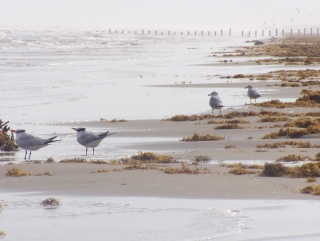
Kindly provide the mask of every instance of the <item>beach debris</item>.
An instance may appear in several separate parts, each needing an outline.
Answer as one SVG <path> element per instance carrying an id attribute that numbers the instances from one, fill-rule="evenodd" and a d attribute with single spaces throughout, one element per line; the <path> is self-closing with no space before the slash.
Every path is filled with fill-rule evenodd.
<path id="1" fill-rule="evenodd" d="M 170 156 L 166 155 L 158 155 L 152 152 L 143 152 L 139 151 L 137 155 L 134 155 L 129 158 L 122 158 L 120 161 L 124 164 L 126 164 L 133 160 L 138 161 L 150 163 L 171 163 L 175 162 L 174 158 Z"/>
<path id="2" fill-rule="evenodd" d="M 1 202 L 0 204 L 0 212 L 4 211 L 3 210 L 3 206 Z"/>
<path id="3" fill-rule="evenodd" d="M 47 159 L 44 163 L 54 163 L 57 161 L 53 160 L 55 159 L 51 157 Z"/>
<path id="4" fill-rule="evenodd" d="M 312 158 L 308 156 L 292 154 L 293 155 L 289 155 L 277 158 L 276 161 L 277 162 L 297 162 L 306 161 L 310 161 L 314 160 Z"/>
<path id="5" fill-rule="evenodd" d="M 6 234 L 4 230 L 0 230 L 0 237 L 4 237 Z"/>
<path id="6" fill-rule="evenodd" d="M 127 120 L 123 119 L 116 119 L 116 118 L 109 120 L 104 118 L 100 118 L 100 122 L 114 123 L 119 122 L 127 122 Z"/>
<path id="7" fill-rule="evenodd" d="M 285 141 L 281 142 L 277 142 L 271 143 L 259 144 L 255 147 L 260 148 L 285 148 L 287 145 L 292 147 L 295 148 L 320 148 L 320 145 L 312 144 L 308 141 Z"/>
<path id="8" fill-rule="evenodd" d="M 0 118 L 0 130 L 1 128 L 0 135 L 0 151 L 15 151 L 19 148 L 18 147 L 15 142 L 14 137 L 11 133 L 11 137 L 7 132 L 11 129 L 10 128 L 8 125 L 9 121 L 3 122 Z"/>
<path id="9" fill-rule="evenodd" d="M 167 167 L 163 170 L 164 173 L 169 174 L 197 174 L 204 173 L 208 173 L 211 171 L 205 170 L 201 170 L 197 168 L 195 169 L 191 169 L 189 165 L 188 165 L 184 162 L 181 163 L 181 168 L 177 168 Z"/>
<path id="10" fill-rule="evenodd" d="M 218 129 L 216 130 L 223 129 L 240 129 L 244 128 L 242 127 L 238 124 L 228 124 L 224 125 L 217 126 L 213 129 Z"/>
<path id="11" fill-rule="evenodd" d="M 277 163 L 265 163 L 264 168 L 260 174 L 260 175 L 264 176 L 275 177 L 282 177 L 299 178 L 316 177 L 320 177 L 320 162 L 313 162 L 305 163 L 300 166 L 294 166 L 292 167 L 286 166 L 279 162 L 275 162 Z"/>
<path id="12" fill-rule="evenodd" d="M 195 163 L 199 164 L 197 163 L 208 163 L 213 159 L 211 158 L 210 157 L 206 155 L 207 156 L 195 156 L 193 160 L 193 164 Z"/>
<path id="13" fill-rule="evenodd" d="M 225 137 L 221 137 L 213 134 L 214 135 L 210 134 L 207 134 L 203 135 L 198 133 L 194 133 L 193 136 L 189 137 L 190 136 L 186 137 L 184 137 L 180 140 L 183 141 L 193 142 L 200 141 L 217 141 L 225 139 Z"/>
<path id="14" fill-rule="evenodd" d="M 46 206 L 60 206 L 61 204 L 60 200 L 57 199 L 53 197 L 49 197 L 51 198 L 48 198 L 42 201 L 41 204 L 41 205 Z"/>
<path id="15" fill-rule="evenodd" d="M 11 168 L 9 168 L 6 173 L 6 176 L 15 177 L 29 176 L 33 176 L 33 173 L 25 171 L 22 170 L 22 169 L 15 167 Z"/>
<path id="16" fill-rule="evenodd" d="M 264 42 L 260 40 L 253 40 L 255 46 L 256 45 L 264 45 Z"/>
<path id="17" fill-rule="evenodd" d="M 316 195 L 320 195 L 320 185 L 310 185 L 312 186 L 307 186 L 301 189 L 300 188 L 300 193 L 307 194 Z"/>
<path id="18" fill-rule="evenodd" d="M 314 177 L 308 177 L 306 180 L 306 182 L 310 183 L 311 182 L 317 182 L 317 179 Z"/>

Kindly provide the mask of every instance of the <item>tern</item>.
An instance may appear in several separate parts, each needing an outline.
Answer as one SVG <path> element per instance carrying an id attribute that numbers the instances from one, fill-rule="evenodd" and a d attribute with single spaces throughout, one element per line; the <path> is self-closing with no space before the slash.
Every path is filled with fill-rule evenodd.
<path id="1" fill-rule="evenodd" d="M 248 86 L 244 88 L 248 88 L 248 90 L 247 94 L 250 99 L 250 105 L 251 103 L 251 99 L 255 99 L 255 103 L 256 103 L 256 99 L 262 96 L 258 93 L 258 92 L 252 85 L 248 85 Z"/>
<path id="2" fill-rule="evenodd" d="M 19 129 L 15 130 L 10 130 L 10 131 L 15 133 L 16 135 L 16 142 L 19 147 L 26 150 L 24 159 L 26 160 L 27 152 L 29 149 L 29 161 L 31 156 L 31 151 L 35 151 L 48 145 L 53 142 L 62 141 L 60 140 L 54 140 L 57 136 L 52 137 L 47 139 L 37 137 L 26 133 L 25 130 Z"/>
<path id="3" fill-rule="evenodd" d="M 209 103 L 210 107 L 211 105 L 212 110 L 212 114 L 213 114 L 213 110 L 216 109 L 220 109 L 220 115 L 221 113 L 221 109 L 223 106 L 224 108 L 223 103 L 220 98 L 217 92 L 215 91 L 214 91 L 207 96 L 211 96 Z"/>
<path id="4" fill-rule="evenodd" d="M 81 128 L 71 128 L 76 131 L 77 131 L 77 139 L 78 143 L 86 147 L 86 156 L 87 154 L 88 147 L 93 148 L 93 156 L 94 154 L 94 148 L 98 146 L 103 139 L 110 135 L 114 134 L 116 133 L 109 133 L 109 131 L 106 132 L 101 134 L 97 134 L 92 132 L 88 132 L 85 128 L 79 127 Z"/>

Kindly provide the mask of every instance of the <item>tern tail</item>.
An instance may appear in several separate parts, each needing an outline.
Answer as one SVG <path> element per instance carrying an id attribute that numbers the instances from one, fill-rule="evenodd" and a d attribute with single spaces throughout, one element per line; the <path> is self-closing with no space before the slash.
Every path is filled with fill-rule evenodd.
<path id="1" fill-rule="evenodd" d="M 53 140 L 58 136 L 53 136 L 55 137 L 48 138 L 45 143 L 46 144 L 48 144 L 53 142 L 62 141 L 60 140 Z"/>

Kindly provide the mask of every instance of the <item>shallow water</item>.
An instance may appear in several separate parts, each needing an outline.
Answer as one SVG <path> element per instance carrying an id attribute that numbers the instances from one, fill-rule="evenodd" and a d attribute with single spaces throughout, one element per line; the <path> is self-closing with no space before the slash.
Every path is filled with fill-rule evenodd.
<path id="1" fill-rule="evenodd" d="M 63 204 L 57 207 L 43 207 L 40 203 L 48 197 L 40 194 L 30 193 L 13 194 L 7 193 L 1 195 L 0 201 L 5 208 L 0 215 L 0 229 L 6 232 L 5 240 L 105 240 L 184 240 L 192 241 L 201 240 L 306 240 L 319 240 L 320 234 L 318 227 L 320 219 L 318 215 L 314 210 L 319 210 L 320 201 L 258 200 L 224 200 L 190 199 L 151 198 L 143 197 L 76 197 L 56 196 Z"/>

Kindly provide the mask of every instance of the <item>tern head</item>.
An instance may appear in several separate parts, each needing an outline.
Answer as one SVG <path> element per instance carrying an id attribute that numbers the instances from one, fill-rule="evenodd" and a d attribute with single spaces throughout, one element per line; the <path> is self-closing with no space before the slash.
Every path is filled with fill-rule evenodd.
<path id="1" fill-rule="evenodd" d="M 74 130 L 78 132 L 85 131 L 87 129 L 80 127 L 78 128 L 71 128 Z"/>
<path id="2" fill-rule="evenodd" d="M 219 94 L 215 91 L 214 91 L 207 96 L 217 96 Z"/>
<path id="3" fill-rule="evenodd" d="M 22 129 L 19 129 L 15 130 L 11 130 L 9 131 L 13 132 L 17 134 L 25 132 L 26 131 Z"/>
<path id="4" fill-rule="evenodd" d="M 252 89 L 254 87 L 251 85 L 249 85 L 246 87 L 244 88 Z"/>

